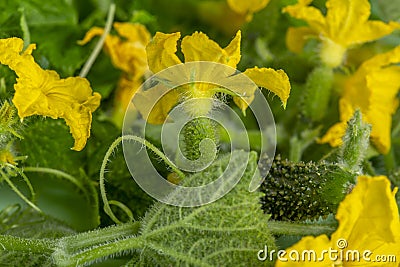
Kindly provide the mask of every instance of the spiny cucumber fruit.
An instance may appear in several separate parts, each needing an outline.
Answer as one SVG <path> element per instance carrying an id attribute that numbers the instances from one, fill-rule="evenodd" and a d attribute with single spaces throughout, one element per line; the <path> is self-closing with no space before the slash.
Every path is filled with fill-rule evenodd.
<path id="1" fill-rule="evenodd" d="M 338 205 L 352 186 L 350 181 L 354 180 L 352 175 L 343 170 L 337 165 L 333 164 L 308 162 L 309 163 L 299 162 L 295 163 L 277 156 L 273 161 L 268 158 L 262 158 L 260 162 L 261 173 L 267 166 L 271 167 L 261 187 L 261 191 L 266 194 L 262 197 L 261 201 L 264 212 L 271 215 L 271 219 L 289 221 L 301 221 L 318 218 L 335 212 Z"/>

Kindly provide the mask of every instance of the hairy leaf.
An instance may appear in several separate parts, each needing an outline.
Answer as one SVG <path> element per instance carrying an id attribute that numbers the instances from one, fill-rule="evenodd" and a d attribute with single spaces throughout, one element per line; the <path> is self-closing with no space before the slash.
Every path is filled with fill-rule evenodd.
<path id="1" fill-rule="evenodd" d="M 24 210 L 20 210 L 18 205 L 10 206 L 0 211 L 0 234 L 24 238 L 34 238 L 38 239 L 57 238 L 70 235 L 76 232 L 62 222 L 41 214 L 39 214 L 35 211 L 30 209 Z M 1 266 L 54 266 L 50 258 L 50 255 L 16 251 L 4 251 L 0 250 L 0 260 Z"/>
<path id="2" fill-rule="evenodd" d="M 256 153 L 250 153 L 247 169 L 245 163 L 249 153 L 242 151 L 234 151 L 231 156 L 232 164 L 237 168 L 246 168 L 244 175 L 241 180 L 234 189 L 222 198 L 210 204 L 194 208 L 177 207 L 159 203 L 155 205 L 145 217 L 142 225 L 140 238 L 144 239 L 145 246 L 140 252 L 140 257 L 136 263 L 137 265 L 162 264 L 166 266 L 253 266 L 263 264 L 273 264 L 269 262 L 260 263 L 257 258 L 257 252 L 265 246 L 274 247 L 274 242 L 266 223 L 268 218 L 261 210 L 259 200 L 261 192 L 249 193 L 248 186 L 253 175 L 257 171 Z M 185 181 L 184 186 L 197 185 L 200 180 L 205 185 L 221 175 L 229 161 L 229 156 L 224 156 L 205 171 L 192 176 Z M 171 198 L 178 197 L 172 194 Z"/>

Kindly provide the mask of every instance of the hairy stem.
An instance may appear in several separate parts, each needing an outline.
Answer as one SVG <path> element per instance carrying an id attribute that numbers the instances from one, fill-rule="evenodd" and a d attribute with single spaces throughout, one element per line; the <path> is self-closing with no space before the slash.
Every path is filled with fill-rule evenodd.
<path id="1" fill-rule="evenodd" d="M 123 238 L 129 236 L 137 235 L 141 225 L 139 221 L 134 221 L 136 222 L 122 224 L 96 230 L 62 238 L 59 241 L 59 247 L 62 247 L 65 252 L 70 253 L 75 253 L 76 251 L 83 250 L 87 249 L 89 247 L 96 246 L 102 243 L 109 243 L 118 239 Z"/>
<path id="2" fill-rule="evenodd" d="M 336 230 L 336 225 L 332 224 L 319 225 L 302 223 L 287 222 L 279 221 L 268 221 L 268 227 L 272 234 L 279 235 L 283 235 L 306 236 L 311 235 L 316 236 L 322 234 L 330 234 Z"/>
<path id="3" fill-rule="evenodd" d="M 54 241 L 51 241 L 47 239 L 34 239 L 22 238 L 9 235 L 0 235 L 0 250 L 15 251 L 22 251 L 26 252 L 43 254 L 50 253 L 54 251 L 55 245 Z"/>
<path id="4" fill-rule="evenodd" d="M 67 255 L 57 252 L 53 253 L 53 260 L 57 266 L 82 266 L 102 258 L 104 258 L 114 254 L 123 252 L 128 250 L 129 251 L 136 249 L 144 248 L 144 243 L 143 239 L 135 237 L 131 237 L 125 239 L 119 240 L 101 245 L 93 247 L 87 250 L 82 250 L 77 253 L 72 255 L 68 254 Z"/>
<path id="5" fill-rule="evenodd" d="M 126 135 L 118 138 L 113 142 L 107 151 L 105 155 L 101 166 L 99 183 L 101 196 L 104 204 L 104 210 L 110 217 L 115 223 L 120 224 L 121 222 L 115 215 L 111 209 L 110 202 L 107 198 L 105 187 L 105 172 L 108 160 L 116 147 L 123 141 L 133 141 L 138 142 L 144 145 L 164 161 L 182 180 L 186 177 L 161 151 L 152 144 L 146 140 L 137 136 L 131 135 Z"/>

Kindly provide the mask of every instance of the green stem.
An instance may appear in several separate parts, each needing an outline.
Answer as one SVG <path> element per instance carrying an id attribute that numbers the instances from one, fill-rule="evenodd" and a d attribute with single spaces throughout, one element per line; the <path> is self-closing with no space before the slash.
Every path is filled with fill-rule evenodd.
<path id="1" fill-rule="evenodd" d="M 293 162 L 299 162 L 301 159 L 303 152 L 303 150 L 301 142 L 297 136 L 296 135 L 291 137 L 289 142 L 290 144 L 289 157 L 288 159 Z"/>
<path id="2" fill-rule="evenodd" d="M 5 173 L 1 170 L 0 169 L 0 174 L 2 178 L 6 181 L 14 192 L 23 200 L 30 206 L 37 211 L 41 213 L 43 212 L 37 207 L 37 206 L 24 196 L 22 192 L 15 186 Z"/>
<path id="3" fill-rule="evenodd" d="M 303 113 L 309 118 L 313 121 L 318 121 L 322 120 L 326 113 L 328 109 L 331 93 L 333 82 L 333 69 L 329 67 L 325 66 L 319 66 L 314 69 L 309 75 L 306 82 L 304 89 L 304 102 Z"/>
<path id="4" fill-rule="evenodd" d="M 34 203 L 36 202 L 36 195 L 32 185 L 30 181 L 26 175 L 20 169 L 13 165 L 8 163 L 6 163 L 6 167 L 7 166 L 12 169 L 16 171 L 24 180 L 28 187 L 30 191 L 32 199 L 31 201 Z"/>
<path id="5" fill-rule="evenodd" d="M 105 189 L 105 171 L 107 164 L 108 160 L 116 147 L 123 141 L 135 141 L 140 143 L 144 145 L 148 148 L 165 162 L 181 179 L 185 179 L 185 175 L 176 167 L 174 163 L 169 160 L 161 151 L 152 144 L 146 140 L 140 137 L 132 135 L 126 135 L 118 138 L 113 142 L 107 151 L 105 155 L 101 166 L 100 173 L 99 183 L 101 196 L 104 204 L 104 210 L 110 217 L 115 223 L 120 224 L 121 222 L 115 215 L 112 211 L 110 206 L 110 202 L 108 201 Z"/>
<path id="6" fill-rule="evenodd" d="M 0 250 L 15 251 L 21 251 L 33 253 L 44 254 L 53 252 L 56 244 L 52 241 L 43 239 L 34 239 L 22 238 L 9 235 L 0 235 Z"/>
<path id="7" fill-rule="evenodd" d="M 46 239 L 34 239 L 22 238 L 9 235 L 0 235 L 0 251 L 18 251 L 30 253 L 44 254 L 51 254 L 53 262 L 59 266 L 74 266 L 81 265 L 115 254 L 125 251 L 144 247 L 144 243 L 142 239 L 133 236 L 139 233 L 140 226 L 140 222 L 136 222 L 127 224 L 114 226 L 93 231 L 65 237 L 53 241 Z"/>
<path id="8" fill-rule="evenodd" d="M 141 225 L 139 221 L 136 221 L 132 223 L 127 223 L 119 225 L 113 226 L 79 234 L 72 236 L 68 236 L 61 239 L 58 244 L 60 248 L 61 246 L 66 253 L 75 253 L 80 250 L 84 250 L 90 247 L 96 246 L 103 243 L 108 243 L 115 240 L 124 238 L 124 237 L 137 235 L 139 231 Z"/>
<path id="9" fill-rule="evenodd" d="M 329 234 L 333 233 L 336 229 L 336 225 L 332 224 L 319 225 L 302 223 L 289 222 L 275 221 L 268 221 L 268 227 L 272 234 L 279 235 L 307 236 L 310 235 L 316 236 L 322 234 Z"/>
<path id="10" fill-rule="evenodd" d="M 76 254 L 72 255 L 59 254 L 57 250 L 53 255 L 53 260 L 56 265 L 61 266 L 82 266 L 102 258 L 105 258 L 111 255 L 124 252 L 125 251 L 131 251 L 137 249 L 143 248 L 145 244 L 143 239 L 135 237 L 131 237 L 123 240 L 118 240 L 98 246 L 93 247 L 88 250 L 84 250 Z"/>
<path id="11" fill-rule="evenodd" d="M 109 200 L 109 204 L 112 205 L 114 205 L 118 207 L 128 216 L 131 221 L 135 220 L 134 219 L 134 217 L 132 211 L 124 204 L 118 201 L 114 200 Z"/>
<path id="12" fill-rule="evenodd" d="M 36 172 L 52 174 L 56 176 L 64 178 L 69 181 L 75 185 L 84 192 L 85 192 L 85 189 L 78 179 L 66 173 L 55 169 L 40 167 L 24 167 L 24 171 L 27 172 Z"/>
<path id="13" fill-rule="evenodd" d="M 103 46 L 105 40 L 111 29 L 112 23 L 114 19 L 115 10 L 116 6 L 113 2 L 110 6 L 107 17 L 106 25 L 105 26 L 104 31 L 94 49 L 91 54 L 89 58 L 86 62 L 79 75 L 81 77 L 86 77 L 88 73 L 95 61 Z"/>

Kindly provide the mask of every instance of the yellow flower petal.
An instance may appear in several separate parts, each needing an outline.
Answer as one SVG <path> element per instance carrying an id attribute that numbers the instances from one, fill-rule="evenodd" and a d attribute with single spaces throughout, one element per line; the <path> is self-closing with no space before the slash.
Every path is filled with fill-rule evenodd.
<path id="1" fill-rule="evenodd" d="M 307 6 L 312 2 L 312 0 L 308 0 L 306 1 L 299 1 L 297 4 L 285 7 L 282 11 L 291 15 L 292 17 L 306 21 L 311 29 L 318 33 L 325 33 L 326 26 L 326 22 L 325 18 L 321 12 L 321 11 L 314 7 Z"/>
<path id="2" fill-rule="evenodd" d="M 313 7 L 307 6 L 313 1 L 301 1 L 297 4 L 284 8 L 284 12 L 288 13 L 294 17 L 306 21 L 313 30 L 336 43 L 346 47 L 375 40 L 389 34 L 394 30 L 400 28 L 400 24 L 395 22 L 386 23 L 379 21 L 369 21 L 370 11 L 371 8 L 368 0 L 356 0 L 352 1 L 344 0 L 329 0 L 326 2 L 327 12 L 325 19 L 320 11 Z"/>
<path id="3" fill-rule="evenodd" d="M 196 4 L 197 8 L 197 12 L 200 20 L 201 20 L 206 24 L 212 26 L 212 28 L 221 32 L 226 36 L 231 36 L 235 34 L 248 19 L 248 15 L 242 14 L 237 13 L 232 10 L 225 1 L 198 1 Z M 229 23 L 225 22 L 229 21 Z"/>
<path id="4" fill-rule="evenodd" d="M 245 1 L 241 0 L 227 0 L 227 2 L 230 8 L 237 13 L 242 14 L 251 14 L 257 12 L 266 7 L 270 0 L 249 0 Z"/>
<path id="5" fill-rule="evenodd" d="M 363 63 L 353 76 L 349 78 L 345 85 L 345 89 L 342 97 L 347 103 L 352 105 L 353 109 L 360 108 L 364 116 L 364 120 L 372 124 L 371 138 L 380 153 L 386 154 L 390 150 L 391 142 L 391 117 L 397 107 L 396 100 L 396 96 L 400 88 L 400 67 L 390 65 L 400 62 L 400 45 L 394 49 L 388 52 L 375 56 Z M 342 106 L 339 112 L 344 113 Z"/>
<path id="6" fill-rule="evenodd" d="M 16 165 L 15 158 L 13 154 L 8 150 L 4 149 L 3 149 L 1 150 L 0 151 L 0 166 L 4 163 L 8 163 L 14 165 Z"/>
<path id="7" fill-rule="evenodd" d="M 143 76 L 148 68 L 146 53 L 146 46 L 150 40 L 150 34 L 144 26 L 140 24 L 124 23 L 119 23 L 115 22 L 113 26 L 119 34 L 119 35 L 127 39 L 125 39 L 115 36 L 107 36 L 105 43 L 105 50 L 110 56 L 114 66 L 131 75 L 133 79 L 138 79 Z"/>
<path id="8" fill-rule="evenodd" d="M 397 94 L 400 89 L 400 67 L 391 64 L 400 63 L 400 45 L 394 49 L 388 52 L 373 57 L 363 63 L 355 73 L 346 80 L 339 104 L 340 118 L 341 122 L 332 127 L 324 137 L 319 140 L 320 143 L 329 143 L 333 146 L 341 145 L 340 140 L 345 133 L 346 123 L 354 113 L 356 109 L 360 109 L 362 113 L 364 121 L 372 125 L 371 136 L 371 140 L 381 154 L 387 154 L 391 146 L 391 131 L 392 117 L 398 106 Z"/>
<path id="9" fill-rule="evenodd" d="M 400 88 L 400 66 L 392 66 L 369 74 L 366 78 L 368 88 L 371 88 L 370 106 L 366 114 L 366 120 L 370 122 L 373 125 L 371 133 L 371 139 L 374 144 L 381 153 L 386 154 L 389 152 L 391 145 L 391 134 L 392 116 L 395 112 L 397 108 L 397 100 L 396 96 Z"/>
<path id="10" fill-rule="evenodd" d="M 244 73 L 259 86 L 265 88 L 270 91 L 277 95 L 280 99 L 282 103 L 284 108 L 286 108 L 287 100 L 289 98 L 291 86 L 290 87 L 289 78 L 283 70 L 276 70 L 269 68 L 262 68 L 254 67 L 256 68 L 247 69 Z"/>
<path id="11" fill-rule="evenodd" d="M 399 29 L 400 29 L 400 23 L 392 22 L 392 21 L 386 24 L 386 23 L 379 21 L 368 21 L 363 28 L 360 28 L 353 37 L 351 44 L 359 44 L 379 39 L 387 35 L 391 34 L 394 30 Z"/>
<path id="12" fill-rule="evenodd" d="M 240 79 L 239 75 L 234 75 L 236 66 L 240 60 L 240 47 L 241 33 L 239 30 L 235 37 L 226 48 L 222 48 L 205 34 L 200 32 L 196 32 L 190 36 L 183 38 L 181 45 L 181 50 L 185 58 L 185 62 L 207 61 L 219 63 L 232 67 L 231 71 L 225 69 L 222 77 L 226 77 L 219 81 L 223 88 L 217 88 L 213 85 L 203 83 L 199 83 L 189 86 L 181 86 L 182 97 L 197 98 L 206 98 L 211 97 L 217 92 L 222 92 L 227 93 L 228 90 L 233 90 L 227 94 L 233 94 L 235 103 L 244 111 L 254 98 L 254 93 L 257 88 L 254 84 L 248 83 L 244 86 L 237 86 L 237 82 L 241 83 L 248 78 Z M 157 33 L 153 40 L 147 47 L 150 68 L 154 71 L 160 71 L 170 66 L 181 63 L 176 55 L 177 48 L 176 46 L 180 35 L 179 33 L 169 34 Z M 245 73 L 258 85 L 264 87 L 278 95 L 281 99 L 285 108 L 290 92 L 290 85 L 287 75 L 281 70 L 276 71 L 272 69 L 262 68 L 247 69 Z M 179 94 L 170 98 L 171 103 L 167 104 L 165 109 L 156 109 L 152 118 L 156 117 L 160 119 L 152 119 L 156 123 L 162 123 L 166 117 L 167 112 L 178 102 Z M 148 95 L 153 99 L 157 99 L 148 91 L 140 93 L 144 100 L 136 102 L 137 108 L 147 119 L 150 107 L 144 106 L 143 102 Z M 198 74 L 203 78 L 207 75 L 215 75 L 212 69 L 208 68 L 204 73 Z M 200 113 L 207 114 L 207 107 L 202 107 L 205 109 L 199 109 Z M 220 74 L 220 69 L 216 72 Z M 229 85 L 234 85 L 233 88 Z"/>
<path id="13" fill-rule="evenodd" d="M 16 85 L 14 85 L 15 93 L 12 101 L 18 110 L 18 115 L 22 119 L 28 116 L 35 115 L 49 116 L 54 119 L 63 118 L 66 122 L 75 141 L 73 149 L 78 151 L 83 149 L 90 134 L 92 115 L 99 105 L 101 96 L 97 93 L 93 93 L 89 83 L 86 79 L 78 77 L 72 77 L 65 79 L 60 79 L 59 75 L 54 71 L 41 69 L 39 65 L 34 62 L 34 58 L 30 55 L 34 47 L 32 45 L 29 49 L 22 53 L 17 49 L 22 49 L 23 41 L 18 38 L 10 38 L 12 39 L 0 40 L 0 63 L 8 65 L 18 76 Z M 4 50 L 8 47 L 14 48 L 10 50 Z"/>
<path id="14" fill-rule="evenodd" d="M 124 75 L 119 79 L 116 91 L 116 95 L 114 101 L 115 104 L 118 105 L 121 110 L 125 110 L 127 108 L 130 101 L 133 96 L 141 86 L 142 82 L 141 80 L 134 80 L 130 79 L 125 75 Z"/>
<path id="15" fill-rule="evenodd" d="M 368 0 L 356 0 L 352 1 L 346 0 L 328 0 L 326 3 L 327 10 L 325 18 L 317 8 L 307 6 L 313 1 L 303 0 L 298 3 L 284 8 L 283 11 L 288 13 L 293 17 L 306 21 L 315 34 L 324 42 L 321 58 L 324 63 L 332 67 L 337 67 L 342 63 L 346 49 L 354 45 L 372 41 L 389 34 L 395 30 L 400 28 L 400 23 L 394 22 L 385 23 L 380 21 L 369 20 L 370 12 L 371 7 Z"/>
<path id="16" fill-rule="evenodd" d="M 321 235 L 316 237 L 308 236 L 302 238 L 299 242 L 285 250 L 286 251 L 285 255 L 281 256 L 282 259 L 277 258 L 276 262 L 275 267 L 293 267 L 331 267 L 333 263 L 329 260 L 329 256 L 324 257 L 324 260 L 318 261 L 322 254 L 322 250 L 327 250 L 330 246 L 331 243 L 329 239 L 326 235 Z M 311 252 L 309 254 L 303 252 L 305 251 Z M 307 260 L 301 260 L 303 256 Z M 310 261 L 309 262 L 308 257 L 310 257 Z"/>
<path id="17" fill-rule="evenodd" d="M 315 36 L 315 31 L 308 27 L 289 27 L 287 32 L 286 35 L 286 44 L 289 50 L 295 53 L 300 53 L 302 50 L 308 38 Z"/>
<path id="18" fill-rule="evenodd" d="M 12 38 L 4 39 L 0 39 L 0 63 L 8 66 L 13 69 L 18 67 L 18 65 L 25 64 L 33 64 L 33 57 L 30 56 L 32 52 L 37 46 L 34 44 L 29 45 L 25 51 L 21 52 L 23 48 L 23 40 L 19 38 L 14 37 Z"/>
<path id="19" fill-rule="evenodd" d="M 122 125 L 127 108 L 130 108 L 129 104 L 132 98 L 140 87 L 142 83 L 142 80 L 131 79 L 126 75 L 122 75 L 118 82 L 117 88 L 115 94 L 114 102 L 114 106 L 112 112 L 112 119 L 115 124 L 120 128 L 122 128 Z"/>
<path id="20" fill-rule="evenodd" d="M 136 45 L 142 47 L 140 46 L 146 45 L 150 42 L 151 36 L 145 26 L 138 23 L 125 23 L 115 22 L 113 25 L 114 29 L 117 31 L 120 36 L 126 38 L 134 46 Z"/>
<path id="21" fill-rule="evenodd" d="M 169 90 L 162 85 L 157 85 L 149 90 L 144 91 L 140 91 L 135 94 L 135 98 L 133 99 L 133 103 L 135 107 L 146 121 L 152 124 L 163 124 L 167 118 L 170 110 L 178 103 L 180 94 L 179 94 L 178 90 Z"/>
<path id="22" fill-rule="evenodd" d="M 342 139 L 346 131 L 347 125 L 347 123 L 337 123 L 331 127 L 323 137 L 317 140 L 317 142 L 321 144 L 328 143 L 333 147 L 337 147 L 343 144 L 343 143 Z"/>
<path id="23" fill-rule="evenodd" d="M 368 0 L 354 0 L 350 1 L 344 0 L 329 0 L 326 2 L 327 12 L 326 19 L 327 23 L 326 36 L 332 39 L 337 40 L 338 43 L 343 44 L 347 43 L 347 39 L 351 39 L 351 37 L 359 33 L 353 31 L 355 27 L 361 23 L 367 21 L 370 15 L 370 5 Z M 350 31 L 352 31 L 352 36 L 349 35 Z"/>
<path id="24" fill-rule="evenodd" d="M 166 34 L 159 32 L 157 32 L 152 41 L 147 45 L 146 49 L 147 53 L 147 57 L 150 70 L 154 73 L 157 73 L 171 66 L 182 63 L 176 55 L 177 47 L 177 42 L 180 37 L 180 32 L 170 34 Z"/>
<path id="25" fill-rule="evenodd" d="M 239 62 L 241 58 L 240 46 L 241 44 L 241 32 L 239 29 L 236 34 L 234 38 L 230 43 L 229 45 L 224 48 L 225 53 L 226 51 L 227 58 L 225 63 L 223 63 L 233 68 L 237 68 L 236 67 Z"/>
<path id="26" fill-rule="evenodd" d="M 53 71 L 37 71 L 38 76 L 33 79 L 20 73 L 16 73 L 19 77 L 14 87 L 16 91 L 13 100 L 14 105 L 17 107 L 19 115 L 21 119 L 28 116 L 35 115 L 49 116 L 54 119 L 60 118 L 64 118 L 75 141 L 73 149 L 78 151 L 83 149 L 90 134 L 90 130 L 92 117 L 91 113 L 100 105 L 101 96 L 97 93 L 92 94 L 89 82 L 85 78 L 76 77 L 64 79 L 60 79 L 57 73 Z"/>
<path id="27" fill-rule="evenodd" d="M 104 45 L 105 52 L 110 56 L 112 62 L 115 67 L 131 75 L 133 79 L 138 79 L 144 75 L 148 67 L 146 56 L 146 46 L 150 40 L 150 34 L 144 26 L 140 24 L 124 23 L 119 23 L 117 22 L 112 25 L 121 37 L 113 35 L 108 35 L 105 40 Z M 83 40 L 77 42 L 81 45 L 83 45 L 90 41 L 93 37 L 104 34 L 103 28 L 93 27 L 86 34 Z"/>
<path id="28" fill-rule="evenodd" d="M 400 255 L 400 224 L 397 204 L 395 198 L 396 189 L 392 191 L 390 183 L 387 177 L 383 176 L 372 177 L 360 176 L 355 187 L 352 191 L 339 205 L 336 217 L 339 222 L 338 228 L 332 235 L 330 241 L 324 234 L 315 238 L 310 236 L 302 238 L 298 243 L 286 250 L 288 262 L 283 262 L 278 259 L 275 266 L 279 267 L 284 266 L 385 266 L 398 266 L 397 262 L 373 262 L 375 256 L 382 255 Z M 324 250 L 329 251 L 335 250 L 341 251 L 343 256 L 342 261 L 338 260 L 334 262 L 330 259 L 330 255 L 339 257 L 340 254 L 324 254 L 324 261 L 307 260 L 303 261 L 290 260 L 290 255 L 295 256 L 307 252 L 306 257 L 311 251 L 315 251 L 317 259 L 321 257 Z M 360 252 L 360 261 L 352 260 L 351 256 L 354 251 Z M 371 252 L 369 262 L 362 258 L 363 253 L 368 250 Z M 343 238 L 346 242 L 346 246 L 338 247 L 338 241 Z"/>
<path id="29" fill-rule="evenodd" d="M 85 35 L 83 39 L 78 41 L 79 46 L 80 45 L 84 45 L 91 41 L 94 37 L 99 36 L 100 36 L 104 33 L 104 29 L 99 27 L 92 27 Z"/>
<path id="30" fill-rule="evenodd" d="M 326 18 L 329 24 L 328 29 L 327 36 L 336 42 L 345 46 L 351 46 L 351 45 L 363 43 L 378 39 L 389 34 L 395 29 L 400 27 L 400 24 L 391 21 L 389 24 L 379 21 L 369 21 L 371 7 L 368 0 L 356 0 L 352 1 L 342 0 L 330 0 L 325 4 L 328 10 Z"/>
<path id="31" fill-rule="evenodd" d="M 369 250 L 373 251 L 375 255 L 380 254 L 384 255 L 400 253 L 400 225 L 398 209 L 391 187 L 390 182 L 385 176 L 370 177 L 364 176 L 360 176 L 355 187 L 349 195 L 340 203 L 336 217 L 339 222 L 339 226 L 335 233 L 331 237 L 333 244 L 340 238 L 345 238 L 350 249 L 356 249 L 360 251 Z"/>
<path id="32" fill-rule="evenodd" d="M 227 47 L 223 49 L 215 42 L 209 38 L 206 34 L 200 32 L 196 32 L 190 36 L 187 36 L 183 38 L 181 46 L 182 52 L 185 57 L 185 62 L 198 61 L 210 61 L 219 63 L 224 64 L 236 69 L 236 66 L 240 60 L 240 46 L 241 34 L 239 30 L 235 37 Z"/>

